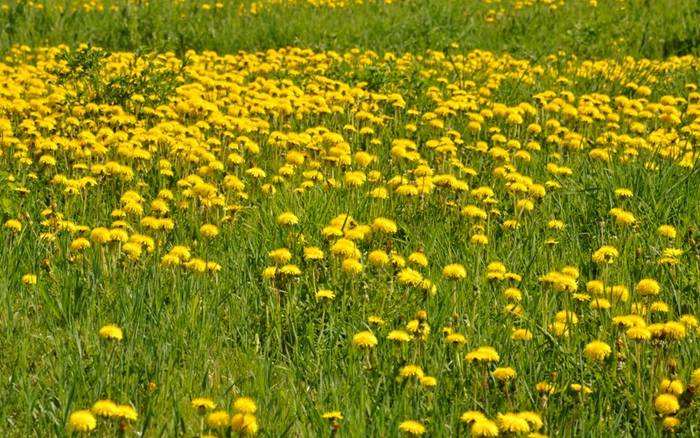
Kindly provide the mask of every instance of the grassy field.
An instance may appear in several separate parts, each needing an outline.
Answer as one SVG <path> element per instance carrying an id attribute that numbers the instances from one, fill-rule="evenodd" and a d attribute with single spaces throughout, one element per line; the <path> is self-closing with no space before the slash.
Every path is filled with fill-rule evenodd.
<path id="1" fill-rule="evenodd" d="M 695 1 L 379 1 L 211 2 L 157 1 L 0 2 L 0 246 L 0 431 L 3 436 L 413 436 L 697 436 L 700 432 L 700 325 L 700 172 L 699 7 Z"/>
<path id="2" fill-rule="evenodd" d="M 658 58 L 697 52 L 700 42 L 700 5 L 694 0 L 465 0 L 259 0 L 217 1 L 185 0 L 85 0 L 21 1 L 3 0 L 0 4 L 0 50 L 16 44 L 35 46 L 88 43 L 110 50 L 141 50 L 174 51 L 181 57 L 189 50 L 213 50 L 219 53 L 234 53 L 240 50 L 253 51 L 292 46 L 308 47 L 317 50 L 348 50 L 354 48 L 377 51 L 418 52 L 429 49 L 444 50 L 457 40 L 464 51 L 475 49 L 508 52 L 520 57 L 535 59 L 563 50 L 584 57 L 619 57 L 626 56 Z"/>

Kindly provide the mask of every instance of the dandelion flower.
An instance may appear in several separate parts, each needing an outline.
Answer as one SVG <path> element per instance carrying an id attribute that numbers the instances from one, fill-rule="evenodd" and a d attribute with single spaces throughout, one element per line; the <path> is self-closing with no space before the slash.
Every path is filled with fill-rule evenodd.
<path id="1" fill-rule="evenodd" d="M 235 400 L 233 407 L 234 411 L 238 413 L 247 414 L 255 414 L 257 410 L 256 404 L 254 400 L 248 397 L 240 397 Z"/>
<path id="2" fill-rule="evenodd" d="M 698 368 L 694 370 L 691 375 L 691 384 L 694 386 L 700 386 L 700 368 Z"/>
<path id="3" fill-rule="evenodd" d="M 91 411 L 94 415 L 105 417 L 111 417 L 115 416 L 117 409 L 117 405 L 113 401 L 109 400 L 99 400 L 92 405 Z"/>
<path id="4" fill-rule="evenodd" d="M 123 339 L 123 333 L 121 328 L 116 325 L 110 324 L 104 326 L 100 328 L 99 333 L 100 337 L 104 338 L 104 339 L 120 341 Z"/>
<path id="5" fill-rule="evenodd" d="M 89 410 L 79 410 L 74 412 L 70 415 L 68 423 L 68 427 L 71 431 L 82 432 L 88 432 L 94 430 L 97 424 L 96 418 L 94 416 Z"/>
<path id="6" fill-rule="evenodd" d="M 315 297 L 317 301 L 330 301 L 334 299 L 336 295 L 333 291 L 326 289 L 321 289 L 316 292 Z"/>
<path id="7" fill-rule="evenodd" d="M 527 421 L 516 414 L 512 413 L 508 413 L 504 414 L 499 413 L 497 416 L 497 424 L 500 431 L 506 433 L 510 433 L 517 434 L 526 433 L 530 432 L 530 427 Z"/>
<path id="8" fill-rule="evenodd" d="M 26 274 L 22 276 L 21 280 L 23 284 L 28 285 L 36 285 L 37 283 L 37 276 L 33 274 Z"/>
<path id="9" fill-rule="evenodd" d="M 204 237 L 210 239 L 212 239 L 219 235 L 219 228 L 212 224 L 205 224 L 200 227 L 200 234 Z"/>
<path id="10" fill-rule="evenodd" d="M 22 228 L 22 224 L 19 220 L 15 219 L 10 219 L 5 222 L 4 227 L 12 232 L 16 233 L 20 232 Z"/>
<path id="11" fill-rule="evenodd" d="M 471 352 L 466 355 L 465 359 L 469 362 L 497 362 L 501 359 L 498 353 L 493 347 L 487 346 L 482 346 Z"/>
<path id="12" fill-rule="evenodd" d="M 134 421 L 138 419 L 138 414 L 136 410 L 132 406 L 128 405 L 117 405 L 115 411 L 114 416 L 121 419 Z"/>
<path id="13" fill-rule="evenodd" d="M 666 393 L 657 396 L 654 401 L 654 407 L 657 412 L 663 415 L 671 415 L 676 413 L 680 408 L 679 402 L 675 395 Z"/>
<path id="14" fill-rule="evenodd" d="M 516 414 L 519 417 L 525 420 L 530 425 L 531 429 L 538 430 L 542 428 L 544 424 L 540 415 L 534 412 L 530 411 L 524 411 Z"/>
<path id="15" fill-rule="evenodd" d="M 290 212 L 284 212 L 277 216 L 277 223 L 280 225 L 289 226 L 296 225 L 300 222 L 298 218 L 294 213 Z"/>
<path id="16" fill-rule="evenodd" d="M 639 295 L 644 296 L 658 295 L 660 292 L 660 286 L 658 282 L 653 279 L 646 278 L 639 281 L 636 286 L 635 290 Z"/>
<path id="17" fill-rule="evenodd" d="M 373 266 L 379 268 L 387 265 L 390 261 L 389 255 L 385 252 L 381 250 L 376 250 L 369 253 L 368 258 L 368 262 Z"/>
<path id="18" fill-rule="evenodd" d="M 498 425 L 493 421 L 485 418 L 475 420 L 471 426 L 470 431 L 473 436 L 480 437 L 497 437 L 500 433 Z"/>
<path id="19" fill-rule="evenodd" d="M 669 431 L 673 431 L 680 425 L 680 421 L 678 418 L 674 417 L 665 417 L 662 421 L 662 425 L 665 430 Z"/>
<path id="20" fill-rule="evenodd" d="M 256 417 L 251 414 L 236 413 L 231 420 L 231 425 L 234 431 L 242 435 L 255 435 L 259 429 Z"/>
<path id="21" fill-rule="evenodd" d="M 511 335 L 511 339 L 513 340 L 528 341 L 532 340 L 533 336 L 533 334 L 530 330 L 522 328 L 518 328 L 520 329 L 513 329 Z"/>
<path id="22" fill-rule="evenodd" d="M 429 376 L 424 376 L 419 379 L 419 381 L 420 385 L 426 388 L 432 388 L 436 386 L 437 384 L 437 380 L 435 377 Z"/>
<path id="23" fill-rule="evenodd" d="M 343 419 L 344 418 L 341 412 L 342 411 L 330 411 L 322 414 L 322 418 L 325 419 L 333 421 L 338 421 Z"/>
<path id="24" fill-rule="evenodd" d="M 573 384 L 570 384 L 569 388 L 572 392 L 582 394 L 590 394 L 593 392 L 591 388 L 585 385 L 576 383 L 571 383 Z"/>
<path id="25" fill-rule="evenodd" d="M 606 343 L 601 341 L 596 340 L 588 343 L 584 349 L 584 354 L 588 359 L 601 361 L 608 357 L 612 351 L 610 346 Z"/>
<path id="26" fill-rule="evenodd" d="M 460 417 L 460 421 L 466 424 L 470 424 L 476 422 L 476 421 L 485 420 L 487 419 L 485 415 L 482 412 L 478 411 L 465 411 Z"/>
<path id="27" fill-rule="evenodd" d="M 677 232 L 675 228 L 671 225 L 664 224 L 666 225 L 662 225 L 657 228 L 657 232 L 660 236 L 665 237 L 669 239 L 675 239 L 677 235 Z"/>
<path id="28" fill-rule="evenodd" d="M 467 340 L 465 336 L 461 334 L 457 333 L 450 333 L 445 337 L 444 342 L 447 344 L 455 346 L 463 345 L 465 344 Z"/>
<path id="29" fill-rule="evenodd" d="M 651 331 L 645 327 L 631 327 L 625 331 L 626 336 L 633 340 L 640 341 L 646 341 L 651 339 L 652 335 Z"/>
<path id="30" fill-rule="evenodd" d="M 208 415 L 207 419 L 207 423 L 209 427 L 214 428 L 224 428 L 228 426 L 230 422 L 230 417 L 227 411 L 217 411 Z"/>
<path id="31" fill-rule="evenodd" d="M 387 335 L 387 339 L 390 340 L 400 342 L 408 342 L 412 340 L 412 336 L 408 333 L 402 330 L 393 330 Z"/>
<path id="32" fill-rule="evenodd" d="M 419 422 L 412 420 L 408 420 L 403 422 L 399 425 L 399 430 L 409 435 L 418 436 L 423 434 L 426 432 L 426 428 Z"/>
<path id="33" fill-rule="evenodd" d="M 316 247 L 306 247 L 303 251 L 303 256 L 305 260 L 310 261 L 322 260 L 324 257 L 324 253 L 320 248 Z"/>
<path id="34" fill-rule="evenodd" d="M 399 375 L 404 378 L 409 378 L 414 377 L 418 379 L 423 378 L 424 374 L 423 370 L 419 366 L 410 364 L 403 367 L 399 370 Z"/>
<path id="35" fill-rule="evenodd" d="M 466 277 L 466 271 L 463 265 L 459 264 L 449 264 L 443 268 L 443 276 L 448 279 L 455 280 L 462 279 Z"/>
<path id="36" fill-rule="evenodd" d="M 539 393 L 545 395 L 552 394 L 555 390 L 554 386 L 547 382 L 538 382 L 535 386 L 535 390 Z"/>
<path id="37" fill-rule="evenodd" d="M 613 262 L 619 255 L 619 251 L 615 248 L 611 246 L 605 245 L 600 248 L 593 253 L 592 257 L 592 261 L 598 264 L 609 264 Z"/>
<path id="38" fill-rule="evenodd" d="M 291 252 L 286 248 L 278 248 L 268 252 L 268 256 L 277 264 L 283 264 L 287 263 L 291 260 L 292 256 Z"/>
<path id="39" fill-rule="evenodd" d="M 192 400 L 191 402 L 191 406 L 196 409 L 203 414 L 206 410 L 210 410 L 215 409 L 216 405 L 211 399 L 207 398 L 200 397 Z"/>
<path id="40" fill-rule="evenodd" d="M 91 247 L 91 245 L 88 239 L 81 237 L 77 238 L 70 243 L 70 250 L 74 252 L 79 252 L 83 250 Z"/>
<path id="41" fill-rule="evenodd" d="M 515 379 L 517 375 L 516 370 L 510 367 L 498 367 L 491 373 L 494 378 L 500 382 L 506 382 L 510 380 Z"/>
<path id="42" fill-rule="evenodd" d="M 368 331 L 363 331 L 354 335 L 352 339 L 352 345 L 363 349 L 375 347 L 378 343 L 378 341 L 374 334 Z"/>
<path id="43" fill-rule="evenodd" d="M 398 230 L 396 223 L 390 219 L 379 217 L 374 220 L 372 224 L 372 229 L 378 232 L 381 232 L 387 234 L 395 234 Z"/>
<path id="44" fill-rule="evenodd" d="M 357 274 L 361 273 L 364 269 L 362 263 L 355 259 L 349 258 L 342 261 L 342 269 L 345 273 L 350 274 Z"/>

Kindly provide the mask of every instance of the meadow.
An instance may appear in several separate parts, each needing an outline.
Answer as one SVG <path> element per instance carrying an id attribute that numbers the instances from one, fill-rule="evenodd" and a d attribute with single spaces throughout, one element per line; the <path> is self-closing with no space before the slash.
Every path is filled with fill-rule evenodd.
<path id="1" fill-rule="evenodd" d="M 267 437 L 520 436 L 695 436 L 700 433 L 700 170 L 700 8 L 695 1 L 591 0 L 455 0 L 137 1 L 4 1 L 0 1 L 0 265 L 0 431 L 3 436 L 263 436 Z"/>

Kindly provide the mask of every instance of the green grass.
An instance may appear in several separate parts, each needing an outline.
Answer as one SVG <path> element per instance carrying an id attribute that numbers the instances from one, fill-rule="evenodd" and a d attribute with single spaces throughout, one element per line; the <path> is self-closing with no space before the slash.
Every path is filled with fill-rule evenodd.
<path id="1" fill-rule="evenodd" d="M 498 10 L 500 6 L 475 0 L 460 2 L 448 0 L 423 1 L 407 0 L 388 5 L 372 0 L 368 4 L 338 9 L 318 8 L 305 5 L 273 5 L 265 7 L 255 15 L 239 13 L 240 5 L 250 5 L 239 1 L 226 1 L 222 10 L 201 10 L 201 2 L 188 1 L 181 5 L 169 0 L 152 0 L 145 6 L 135 2 L 104 1 L 104 11 L 86 12 L 73 1 L 65 1 L 65 6 L 59 10 L 63 2 L 38 2 L 47 6 L 42 10 L 36 10 L 22 1 L 5 1 L 9 8 L 0 14 L 0 50 L 15 44 L 26 44 L 31 46 L 88 43 L 111 50 L 172 50 L 181 55 L 188 50 L 213 50 L 222 53 L 292 46 L 310 47 L 318 50 L 359 48 L 379 51 L 414 52 L 429 49 L 443 49 L 456 41 L 465 49 L 484 49 L 536 58 L 562 49 L 584 57 L 630 56 L 655 58 L 696 52 L 700 38 L 700 7 L 693 0 L 601 0 L 595 9 L 586 0 L 570 0 L 554 11 L 541 4 L 515 11 L 511 0 L 501 3 L 507 14 L 493 23 L 487 23 L 485 19 L 490 10 Z"/>

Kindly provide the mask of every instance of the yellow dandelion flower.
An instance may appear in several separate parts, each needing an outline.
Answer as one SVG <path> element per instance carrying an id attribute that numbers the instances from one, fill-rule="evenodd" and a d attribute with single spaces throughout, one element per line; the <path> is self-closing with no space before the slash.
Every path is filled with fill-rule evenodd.
<path id="1" fill-rule="evenodd" d="M 410 334 L 402 330 L 392 330 L 387 336 L 388 341 L 389 340 L 396 341 L 402 343 L 411 341 L 413 338 Z"/>
<path id="2" fill-rule="evenodd" d="M 77 238 L 70 243 L 70 247 L 71 251 L 78 252 L 91 247 L 91 245 L 88 239 L 82 237 L 78 238 Z"/>
<path id="3" fill-rule="evenodd" d="M 474 420 L 471 426 L 470 431 L 473 436 L 480 437 L 497 437 L 500 432 L 498 425 L 493 421 L 485 418 Z"/>
<path id="4" fill-rule="evenodd" d="M 242 435 L 255 435 L 258 431 L 259 428 L 256 417 L 251 414 L 236 413 L 231 420 L 231 425 L 234 431 Z"/>
<path id="5" fill-rule="evenodd" d="M 228 426 L 230 422 L 230 417 L 227 411 L 217 411 L 212 413 L 207 416 L 207 423 L 209 427 L 214 428 L 224 428 Z"/>
<path id="6" fill-rule="evenodd" d="M 105 339 L 110 340 L 121 341 L 123 338 L 123 333 L 121 328 L 116 325 L 110 324 L 104 326 L 100 328 L 99 332 L 99 336 Z"/>
<path id="7" fill-rule="evenodd" d="M 92 413 L 88 410 L 79 410 L 72 413 L 69 417 L 68 423 L 68 427 L 71 431 L 82 432 L 88 432 L 94 430 L 96 427 L 97 423 L 96 419 Z"/>
<path id="8" fill-rule="evenodd" d="M 654 407 L 657 412 L 663 415 L 672 415 L 676 413 L 680 409 L 680 405 L 676 396 L 672 394 L 665 393 L 657 396 L 654 401 Z"/>
<path id="9" fill-rule="evenodd" d="M 305 260 L 310 261 L 314 261 L 321 260 L 325 257 L 324 251 L 317 247 L 306 247 L 303 251 L 303 256 Z"/>
<path id="10" fill-rule="evenodd" d="M 533 334 L 530 330 L 522 328 L 517 329 L 513 328 L 511 335 L 511 339 L 513 340 L 528 341 L 532 340 L 533 336 Z"/>
<path id="11" fill-rule="evenodd" d="M 322 418 L 325 419 L 332 421 L 338 421 L 343 419 L 344 418 L 341 412 L 342 411 L 329 411 L 322 414 Z"/>
<path id="12" fill-rule="evenodd" d="M 589 343 L 585 346 L 584 350 L 584 354 L 588 359 L 601 361 L 608 357 L 612 352 L 611 348 L 607 343 L 600 341 L 596 340 Z"/>
<path id="13" fill-rule="evenodd" d="M 429 376 L 425 376 L 419 379 L 419 381 L 420 385 L 426 388 L 434 388 L 437 384 L 437 380 L 435 377 Z"/>
<path id="14" fill-rule="evenodd" d="M 665 237 L 669 239 L 675 239 L 677 235 L 677 232 L 675 228 L 671 225 L 664 224 L 666 225 L 662 225 L 657 228 L 657 232 L 660 236 Z"/>
<path id="15" fill-rule="evenodd" d="M 419 422 L 412 420 L 408 420 L 403 422 L 399 424 L 399 430 L 409 435 L 418 436 L 423 434 L 426 432 L 426 428 Z"/>
<path id="16" fill-rule="evenodd" d="M 112 417 L 116 415 L 117 409 L 117 405 L 113 401 L 109 400 L 100 400 L 95 402 L 91 408 L 91 412 L 95 415 L 105 417 Z"/>
<path id="17" fill-rule="evenodd" d="M 387 234 L 393 234 L 397 232 L 398 228 L 395 222 L 387 218 L 379 217 L 374 220 L 372 224 L 372 228 L 374 231 L 381 232 Z"/>
<path id="18" fill-rule="evenodd" d="M 465 411 L 460 417 L 460 421 L 466 424 L 471 424 L 477 421 L 484 420 L 488 419 L 487 418 L 482 412 L 478 411 Z"/>
<path id="19" fill-rule="evenodd" d="M 619 255 L 619 251 L 615 248 L 611 246 L 605 245 L 600 248 L 593 253 L 592 257 L 592 261 L 598 264 L 609 264 L 613 262 Z"/>
<path id="20" fill-rule="evenodd" d="M 239 413 L 248 414 L 255 414 L 257 410 L 256 404 L 254 400 L 248 397 L 238 397 L 234 402 L 233 408 L 235 412 Z"/>
<path id="21" fill-rule="evenodd" d="M 505 382 L 516 378 L 517 374 L 516 370 L 512 368 L 508 367 L 501 367 L 494 369 L 491 374 L 497 380 L 501 382 Z"/>
<path id="22" fill-rule="evenodd" d="M 317 301 L 330 301 L 334 299 L 336 295 L 333 291 L 326 289 L 321 289 L 316 292 L 315 297 Z"/>
<path id="23" fill-rule="evenodd" d="M 404 378 L 409 378 L 414 377 L 417 379 L 423 378 L 424 374 L 423 370 L 419 366 L 410 364 L 403 367 L 399 370 L 399 375 Z"/>
<path id="24" fill-rule="evenodd" d="M 376 336 L 372 333 L 368 331 L 363 331 L 354 335 L 352 339 L 352 345 L 364 349 L 371 348 L 375 347 L 378 343 Z"/>
<path id="25" fill-rule="evenodd" d="M 548 395 L 554 393 L 555 389 L 555 387 L 549 383 L 547 382 L 538 382 L 535 386 L 535 390 L 539 393 L 543 395 Z"/>
<path id="26" fill-rule="evenodd" d="M 660 286 L 658 282 L 653 279 L 646 278 L 639 281 L 636 286 L 635 290 L 639 295 L 643 296 L 658 295 L 660 292 Z"/>
<path id="27" fill-rule="evenodd" d="M 296 225 L 300 222 L 297 216 L 291 212 L 284 212 L 277 216 L 277 223 L 280 225 L 287 226 L 291 226 Z"/>
<path id="28" fill-rule="evenodd" d="M 497 416 L 497 424 L 500 431 L 504 433 L 511 433 L 515 434 L 530 433 L 530 427 L 527 421 L 514 413 L 509 413 L 503 414 L 499 413 Z"/>
<path id="29" fill-rule="evenodd" d="M 22 276 L 21 281 L 23 284 L 28 285 L 36 285 L 37 283 L 37 276 L 33 274 L 26 274 Z"/>
<path id="30" fill-rule="evenodd" d="M 219 234 L 219 230 L 218 227 L 212 224 L 205 224 L 200 227 L 200 233 L 203 237 L 211 239 L 215 238 Z"/>
<path id="31" fill-rule="evenodd" d="M 465 358 L 468 362 L 497 362 L 501 359 L 498 353 L 493 347 L 487 346 L 482 346 L 471 352 L 466 355 Z"/>
<path id="32" fill-rule="evenodd" d="M 450 264 L 444 267 L 442 272 L 444 277 L 451 280 L 457 280 L 462 279 L 466 277 L 466 271 L 463 265 L 454 263 L 456 264 Z"/>
<path id="33" fill-rule="evenodd" d="M 544 424 L 540 415 L 534 412 L 530 411 L 523 411 L 518 413 L 517 412 L 517 416 L 525 420 L 533 430 L 538 430 L 542 428 Z"/>
<path id="34" fill-rule="evenodd" d="M 138 414 L 136 410 L 132 406 L 128 405 L 117 405 L 115 411 L 114 416 L 121 419 L 125 420 L 136 421 L 138 418 Z"/>
<path id="35" fill-rule="evenodd" d="M 191 400 L 191 406 L 196 409 L 201 413 L 207 410 L 211 410 L 215 408 L 216 404 L 211 399 L 202 397 L 198 397 Z"/>
<path id="36" fill-rule="evenodd" d="M 665 430 L 673 432 L 680 424 L 680 420 L 678 418 L 674 417 L 665 417 L 662 421 L 662 425 Z"/>
<path id="37" fill-rule="evenodd" d="M 4 227 L 12 232 L 16 233 L 20 232 L 22 228 L 22 224 L 19 220 L 15 219 L 9 219 L 4 223 Z"/>

